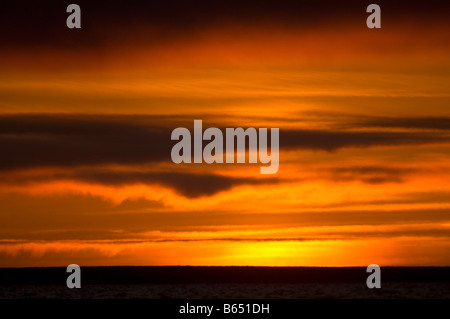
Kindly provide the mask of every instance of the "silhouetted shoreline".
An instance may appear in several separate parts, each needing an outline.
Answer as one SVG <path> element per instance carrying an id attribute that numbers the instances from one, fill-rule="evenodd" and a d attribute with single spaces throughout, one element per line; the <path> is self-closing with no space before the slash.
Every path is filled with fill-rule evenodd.
<path id="1" fill-rule="evenodd" d="M 201 283 L 246 283 L 250 284 L 269 283 L 340 283 L 365 282 L 368 275 L 365 267 L 248 267 L 232 266 L 228 267 L 190 266 L 124 266 L 102 267 L 85 267 L 81 266 L 83 282 L 85 284 L 178 284 Z M 50 267 L 46 268 L 0 268 L 0 285 L 35 284 L 57 284 L 64 283 L 68 275 L 65 267 Z M 450 282 L 450 267 L 382 267 L 382 282 Z"/>

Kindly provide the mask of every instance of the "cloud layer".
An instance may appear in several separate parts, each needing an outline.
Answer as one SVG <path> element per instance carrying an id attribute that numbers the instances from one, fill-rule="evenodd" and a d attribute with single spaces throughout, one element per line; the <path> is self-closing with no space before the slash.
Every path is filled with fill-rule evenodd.
<path id="1" fill-rule="evenodd" d="M 186 125 L 192 131 L 193 124 L 186 118 L 178 123 L 172 123 L 173 127 L 162 126 L 157 123 L 158 119 L 150 116 L 80 115 L 59 115 L 0 115 L 0 147 L 5 150 L 0 163 L 0 169 L 5 171 L 15 169 L 47 167 L 72 167 L 90 165 L 105 165 L 110 164 L 127 165 L 160 162 L 170 162 L 170 152 L 174 143 L 170 138 L 171 131 L 181 125 Z M 280 150 L 298 149 L 334 151 L 344 148 L 364 148 L 390 146 L 424 145 L 450 142 L 450 136 L 444 131 L 427 132 L 379 130 L 380 131 L 363 130 L 364 125 L 368 122 L 362 121 L 358 130 L 358 124 L 353 125 L 353 130 L 329 129 L 280 129 Z M 420 124 L 430 128 L 435 119 L 388 119 L 382 119 L 375 123 L 371 120 L 370 125 L 385 127 L 387 121 L 389 126 L 408 128 L 412 125 L 415 127 Z M 450 120 L 442 118 L 439 122 L 443 125 Z"/>

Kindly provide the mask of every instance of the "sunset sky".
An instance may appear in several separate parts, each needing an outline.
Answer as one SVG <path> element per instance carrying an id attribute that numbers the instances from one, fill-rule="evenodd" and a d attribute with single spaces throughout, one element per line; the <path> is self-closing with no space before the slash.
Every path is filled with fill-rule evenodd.
<path id="1" fill-rule="evenodd" d="M 203 0 L 181 1 L 4 1 L 0 4 L 0 267 L 119 265 L 243 265 L 266 266 L 365 266 L 369 265 L 450 266 L 450 5 L 449 1 L 375 1 L 381 8 L 382 29 L 368 29 L 366 7 L 374 1 L 209 1 Z M 171 159 L 171 131 L 180 126 L 192 130 L 195 119 L 202 119 L 204 127 L 280 128 L 279 173 L 261 176 L 259 164 L 174 164 Z M 81 6 L 82 29 L 66 28 L 66 5 L 75 2 Z"/>

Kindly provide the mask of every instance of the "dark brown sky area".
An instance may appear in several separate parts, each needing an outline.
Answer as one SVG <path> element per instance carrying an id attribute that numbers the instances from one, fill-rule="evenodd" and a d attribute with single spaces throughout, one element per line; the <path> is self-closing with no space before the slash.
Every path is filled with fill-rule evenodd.
<path id="1" fill-rule="evenodd" d="M 46 48 L 73 49 L 92 48 L 124 41 L 158 41 L 162 42 L 191 35 L 216 26 L 232 25 L 241 26 L 278 26 L 282 27 L 310 29 L 348 24 L 355 28 L 365 28 L 366 8 L 372 1 L 272 1 L 268 0 L 250 1 L 210 1 L 206 0 L 180 1 L 169 0 L 165 1 L 76 1 L 82 8 L 82 29 L 74 32 L 65 27 L 67 15 L 66 7 L 75 1 L 14 1 L 8 0 L 0 2 L 0 45 L 2 49 L 41 47 Z M 411 26 L 423 25 L 424 29 L 431 24 L 446 24 L 450 15 L 450 3 L 446 1 L 424 1 L 406 1 L 376 1 L 382 8 L 382 22 L 384 27 L 397 23 L 404 23 Z M 143 27 L 153 30 L 150 34 L 146 33 L 141 37 L 126 32 L 130 29 Z"/>

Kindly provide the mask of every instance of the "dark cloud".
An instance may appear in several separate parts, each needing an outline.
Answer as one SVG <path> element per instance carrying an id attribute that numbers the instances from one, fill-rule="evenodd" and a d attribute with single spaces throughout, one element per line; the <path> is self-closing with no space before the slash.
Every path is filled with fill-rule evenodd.
<path id="1" fill-rule="evenodd" d="M 45 173 L 45 175 L 27 174 L 16 175 L 14 174 L 5 174 L 0 178 L 0 182 L 9 185 L 25 185 L 31 183 L 39 183 L 53 181 L 67 180 L 76 181 L 113 186 L 134 185 L 139 184 L 154 185 L 156 184 L 171 188 L 181 195 L 192 198 L 203 196 L 210 196 L 222 191 L 228 190 L 239 185 L 253 185 L 272 184 L 279 181 L 274 178 L 263 178 L 265 179 L 230 177 L 212 174 L 200 174 L 173 172 L 148 172 L 126 171 L 128 172 L 100 169 L 92 170 L 81 169 L 66 173 Z"/>
<path id="2" fill-rule="evenodd" d="M 3 151 L 0 168 L 4 170 L 17 168 L 90 165 L 114 163 L 131 165 L 170 159 L 171 143 L 170 137 L 171 129 L 140 122 L 138 116 L 120 116 L 34 115 L 1 115 L 0 120 L 0 146 Z M 150 117 L 146 118 L 151 121 Z"/>
<path id="3" fill-rule="evenodd" d="M 126 172 L 126 173 L 110 171 L 97 171 L 83 172 L 84 171 L 71 175 L 72 179 L 93 183 L 99 183 L 114 186 L 128 184 L 160 184 L 171 188 L 183 195 L 191 198 L 196 197 L 213 195 L 221 191 L 227 190 L 239 185 L 256 185 L 273 183 L 277 182 L 277 179 L 271 178 L 260 179 L 252 178 L 229 177 L 225 176 L 210 174 L 197 174 L 173 172 Z"/>
<path id="4" fill-rule="evenodd" d="M 171 140 L 171 130 L 180 126 L 193 130 L 193 119 L 181 118 L 169 121 L 164 117 L 104 115 L 31 115 L 17 114 L 15 115 L 0 115 L 0 149 L 2 149 L 2 157 L 0 161 L 0 170 L 4 171 L 40 167 L 73 167 L 115 164 L 122 165 L 135 165 L 159 162 L 171 163 L 170 152 L 175 142 Z M 333 151 L 350 147 L 400 146 L 405 145 L 419 145 L 450 142 L 450 136 L 443 133 L 431 132 L 354 131 L 337 130 L 280 130 L 280 149 L 303 149 Z M 108 178 L 117 182 L 131 181 L 149 178 L 165 179 L 167 183 L 176 184 L 170 175 L 150 176 L 137 175 L 119 176 L 106 175 L 96 177 L 108 183 Z M 230 181 L 221 179 L 218 184 L 227 185 Z M 197 191 L 186 189 L 186 193 Z M 209 127 L 208 123 L 204 123 L 204 128 Z M 177 177 L 183 179 L 183 175 Z"/>
<path id="5" fill-rule="evenodd" d="M 408 175 L 418 172 L 418 169 L 412 168 L 393 167 L 373 166 L 357 166 L 355 167 L 339 167 L 331 169 L 331 179 L 338 181 L 349 181 L 358 180 L 369 184 L 394 183 L 399 183 L 403 182 Z"/>
<path id="6" fill-rule="evenodd" d="M 182 118 L 173 128 L 160 126 L 161 120 L 168 120 L 164 117 L 137 116 L 53 115 L 2 115 L 0 119 L 0 146 L 5 152 L 0 163 L 0 167 L 3 171 L 40 167 L 72 167 L 104 165 L 110 164 L 135 165 L 163 161 L 171 162 L 170 154 L 173 143 L 170 138 L 172 129 L 179 125 L 187 126 Z M 42 175 L 10 174 L 3 174 L 0 181 L 11 185 L 41 182 L 53 180 L 71 180 L 115 186 L 138 184 L 159 184 L 173 189 L 184 196 L 191 197 L 207 196 L 244 184 L 252 185 L 276 182 L 272 179 L 235 178 L 211 174 L 197 174 L 170 172 L 117 171 L 94 168 L 92 169 L 77 169 L 67 172 Z"/>
<path id="7" fill-rule="evenodd" d="M 414 117 L 399 118 L 379 117 L 364 117 L 359 121 L 360 125 L 365 125 L 373 127 L 392 128 L 420 129 L 435 130 L 450 130 L 450 118 L 446 117 L 420 117 L 422 118 Z"/>
<path id="8" fill-rule="evenodd" d="M 443 134 L 432 133 L 412 132 L 373 131 L 356 131 L 334 130 L 282 130 L 280 133 L 280 147 L 288 149 L 305 149 L 318 150 L 335 151 L 342 148 L 346 148 L 350 147 L 361 148 L 379 146 L 392 146 L 419 145 L 439 143 L 446 143 L 450 142 L 450 136 Z"/>
<path id="9" fill-rule="evenodd" d="M 227 190 L 239 185 L 256 185 L 277 183 L 277 179 L 271 178 L 258 179 L 254 178 L 249 178 L 231 177 L 219 175 L 207 174 L 193 174 L 185 173 L 163 172 L 141 173 L 132 173 L 118 174 L 115 172 L 97 172 L 81 173 L 74 177 L 84 181 L 95 183 L 111 184 L 115 185 L 119 184 L 152 183 L 161 184 L 172 188 L 182 195 L 189 197 L 195 197 L 213 195 L 221 191 Z"/>
<path id="10" fill-rule="evenodd" d="M 373 116 L 353 114 L 335 112 L 313 111 L 303 112 L 302 116 L 314 121 L 325 121 L 331 128 L 344 130 L 357 128 L 359 129 L 376 128 L 380 129 L 385 128 L 391 128 L 408 130 L 409 129 L 417 129 L 434 131 L 435 130 L 441 130 L 443 131 L 450 130 L 450 117 L 442 116 L 438 117 L 426 116 L 407 117 L 407 116 L 398 117 L 378 116 Z M 424 107 L 430 103 L 439 106 L 442 102 L 434 100 L 426 99 L 426 102 L 422 102 Z M 360 104 L 367 104 L 371 101 L 361 101 Z M 384 101 L 379 101 L 376 103 L 384 103 Z M 406 102 L 412 104 L 411 100 Z M 303 118 L 300 118 L 295 121 L 299 121 Z M 374 100 L 378 100 L 376 97 Z"/>

